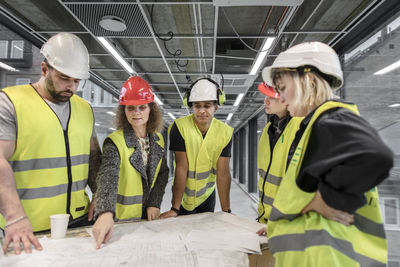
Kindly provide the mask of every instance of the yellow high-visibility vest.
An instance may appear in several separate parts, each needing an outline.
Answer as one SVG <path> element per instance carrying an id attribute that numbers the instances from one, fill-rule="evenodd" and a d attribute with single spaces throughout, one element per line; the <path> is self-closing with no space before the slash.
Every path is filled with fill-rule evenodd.
<path id="1" fill-rule="evenodd" d="M 258 147 L 258 185 L 259 193 L 258 214 L 260 222 L 266 224 L 268 220 L 276 193 L 286 170 L 287 160 L 289 150 L 303 117 L 292 117 L 288 123 L 274 146 L 272 152 L 271 149 L 269 139 L 268 130 L 271 124 L 270 122 L 267 123 L 260 137 Z"/>
<path id="2" fill-rule="evenodd" d="M 233 132 L 233 128 L 214 118 L 213 119 L 204 139 L 202 134 L 196 125 L 192 114 L 175 120 L 177 127 L 185 142 L 186 153 L 188 160 L 188 174 L 185 191 L 183 196 L 182 205 L 187 211 L 192 211 L 207 199 L 211 195 L 215 188 L 217 168 L 217 163 L 222 151 L 228 144 L 232 137 Z"/>
<path id="3" fill-rule="evenodd" d="M 142 216 L 143 191 L 141 174 L 133 167 L 129 160 L 136 149 L 127 147 L 123 133 L 123 129 L 119 129 L 108 136 L 114 143 L 118 149 L 120 157 L 120 166 L 118 186 L 118 191 L 116 207 L 116 219 L 121 220 L 128 220 L 135 219 L 140 220 Z M 153 188 L 157 178 L 161 166 L 162 158 L 161 158 L 158 163 L 151 187 Z M 159 133 L 157 133 L 159 140 L 156 141 L 160 147 L 164 148 L 164 141 L 163 136 Z"/>
<path id="4" fill-rule="evenodd" d="M 357 106 L 333 101 L 328 101 L 322 105 L 315 111 L 300 140 L 286 173 L 281 183 L 275 199 L 267 226 L 269 244 L 276 260 L 274 266 L 296 266 L 300 264 L 304 266 L 344 266 L 348 267 L 357 266 L 386 266 L 387 258 L 387 244 L 378 201 L 378 195 L 376 187 L 365 193 L 368 202 L 356 211 L 354 224 L 347 226 L 335 221 L 327 219 L 315 212 L 310 212 L 304 215 L 301 214 L 302 209 L 312 200 L 316 193 L 306 193 L 296 186 L 296 179 L 299 173 L 309 140 L 313 124 L 324 111 L 334 108 L 346 108 L 358 114 Z"/>
<path id="5" fill-rule="evenodd" d="M 50 226 L 50 215 L 64 213 L 70 213 L 73 219 L 83 216 L 88 212 L 89 199 L 85 191 L 88 177 L 89 166 L 90 144 L 93 128 L 93 113 L 89 104 L 78 96 L 74 95 L 70 98 L 70 115 L 67 130 L 64 132 L 57 116 L 31 85 L 22 85 L 3 89 L 14 105 L 17 119 L 17 133 L 16 148 L 9 162 L 13 170 L 16 182 L 17 191 L 27 216 L 32 224 L 34 231 L 48 230 Z M 5 218 L 0 216 L 0 225 L 3 229 L 5 223 Z"/>

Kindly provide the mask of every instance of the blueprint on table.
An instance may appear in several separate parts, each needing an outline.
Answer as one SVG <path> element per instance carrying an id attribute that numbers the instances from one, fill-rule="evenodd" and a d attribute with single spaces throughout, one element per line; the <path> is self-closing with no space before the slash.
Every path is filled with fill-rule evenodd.
<path id="1" fill-rule="evenodd" d="M 35 251 L 31 254 L 0 256 L 0 266 L 14 267 L 37 266 L 61 267 L 71 266 L 75 267 L 84 266 L 139 266 L 178 267 L 204 266 L 211 267 L 230 266 L 234 267 L 248 266 L 248 257 L 246 252 L 259 253 L 259 240 L 255 233 L 263 225 L 229 214 L 221 212 L 219 213 L 207 213 L 153 221 L 115 225 L 112 239 L 99 250 L 95 250 L 95 240 L 90 237 L 69 238 L 59 239 L 42 238 L 40 241 L 43 247 L 43 251 Z"/>

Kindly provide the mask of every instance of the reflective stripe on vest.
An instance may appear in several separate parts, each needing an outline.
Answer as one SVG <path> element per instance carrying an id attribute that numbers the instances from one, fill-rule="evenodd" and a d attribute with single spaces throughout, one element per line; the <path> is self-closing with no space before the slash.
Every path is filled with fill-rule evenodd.
<path id="1" fill-rule="evenodd" d="M 90 141 L 93 129 L 93 114 L 89 104 L 78 96 L 74 95 L 70 98 L 70 117 L 68 123 L 67 132 L 64 132 L 57 116 L 44 100 L 38 94 L 31 85 L 23 85 L 3 89 L 14 105 L 17 121 L 17 132 L 16 149 L 9 161 L 14 173 L 18 193 L 25 211 L 35 231 L 49 230 L 50 226 L 49 215 L 69 212 L 74 219 L 85 215 L 88 211 L 89 200 L 85 192 L 88 176 L 89 167 Z M 0 216 L 0 227 L 5 226 L 5 220 Z"/>
<path id="2" fill-rule="evenodd" d="M 314 113 L 301 138 L 285 175 L 276 196 L 267 226 L 270 246 L 276 260 L 276 266 L 289 266 L 301 262 L 305 266 L 385 266 L 387 259 L 387 246 L 383 224 L 380 212 L 377 192 L 374 188 L 365 193 L 368 202 L 355 212 L 355 222 L 350 226 L 346 226 L 338 222 L 326 219 L 321 215 L 315 212 L 310 212 L 304 215 L 300 214 L 302 210 L 313 198 L 316 193 L 307 193 L 299 189 L 296 184 L 296 179 L 300 170 L 312 129 L 313 124 L 322 113 L 333 108 L 346 108 L 358 114 L 357 106 L 333 101 L 328 101 L 319 107 Z"/>
<path id="3" fill-rule="evenodd" d="M 46 158 L 34 159 L 15 161 L 11 161 L 9 162 L 14 172 L 19 172 L 33 170 L 47 169 L 54 168 L 67 167 L 66 157 L 55 157 L 53 158 Z M 89 162 L 89 155 L 79 155 L 75 156 L 71 156 L 71 166 L 85 164 Z"/>
<path id="4" fill-rule="evenodd" d="M 141 175 L 132 165 L 129 160 L 136 148 L 127 148 L 123 132 L 123 129 L 119 129 L 107 137 L 111 139 L 118 149 L 120 157 L 120 166 L 118 186 L 118 191 L 116 207 L 116 219 L 120 221 L 136 219 L 136 220 L 140 220 L 142 216 L 143 190 L 142 179 Z M 162 158 L 158 163 L 151 187 L 153 188 L 157 178 L 161 166 Z M 157 144 L 164 148 L 164 143 L 163 136 L 159 133 L 157 133 L 158 139 Z"/>
<path id="5" fill-rule="evenodd" d="M 189 211 L 193 210 L 207 199 L 211 195 L 215 188 L 217 168 L 217 162 L 223 150 L 228 144 L 232 137 L 233 132 L 233 128 L 214 118 L 204 138 L 194 121 L 193 114 L 175 120 L 175 123 L 179 131 L 185 142 L 186 153 L 188 161 L 188 176 L 182 202 L 182 206 Z"/>
<path id="6" fill-rule="evenodd" d="M 259 196 L 258 211 L 259 221 L 262 223 L 266 223 L 269 217 L 274 199 L 277 192 L 286 168 L 288 154 L 292 143 L 296 133 L 303 118 L 291 118 L 274 146 L 272 156 L 271 153 L 271 149 L 269 139 L 268 130 L 271 124 L 270 121 L 265 127 L 260 137 L 258 148 L 258 174 L 259 172 L 258 183 Z M 265 181 L 264 182 L 265 176 L 267 176 Z"/>

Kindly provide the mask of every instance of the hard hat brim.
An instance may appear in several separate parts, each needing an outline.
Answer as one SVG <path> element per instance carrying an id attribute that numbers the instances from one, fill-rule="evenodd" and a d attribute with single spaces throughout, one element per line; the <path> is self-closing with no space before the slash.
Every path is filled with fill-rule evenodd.
<path id="1" fill-rule="evenodd" d="M 69 71 L 65 69 L 58 67 L 51 66 L 55 69 L 63 74 L 68 76 L 72 78 L 83 80 L 85 79 L 89 79 L 90 77 L 90 76 L 89 72 L 88 72 L 84 74 L 81 72 L 73 72 L 69 70 Z"/>
<path id="2" fill-rule="evenodd" d="M 150 103 L 154 101 L 154 99 L 150 100 L 128 100 L 120 101 L 119 104 L 122 105 L 142 105 Z"/>
<path id="3" fill-rule="evenodd" d="M 272 70 L 275 68 L 272 66 L 267 66 L 269 67 L 265 67 L 262 71 L 262 77 L 264 82 L 269 85 L 272 86 L 274 85 L 272 77 L 271 78 Z"/>
<path id="4" fill-rule="evenodd" d="M 258 87 L 258 90 L 263 94 L 267 96 L 272 98 L 279 99 L 280 97 L 279 93 L 278 93 L 272 89 L 273 88 L 267 86 L 263 83 L 260 83 Z"/>

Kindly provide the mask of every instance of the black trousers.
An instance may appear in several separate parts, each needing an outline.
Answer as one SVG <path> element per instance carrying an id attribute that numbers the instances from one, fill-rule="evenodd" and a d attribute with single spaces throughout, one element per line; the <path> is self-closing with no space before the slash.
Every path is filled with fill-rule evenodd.
<path id="1" fill-rule="evenodd" d="M 187 215 L 200 213 L 207 212 L 214 212 L 216 199 L 215 194 L 215 189 L 212 194 L 201 204 L 193 210 L 192 211 L 188 211 L 181 206 L 179 210 L 179 215 Z"/>

